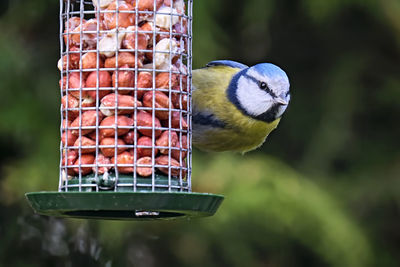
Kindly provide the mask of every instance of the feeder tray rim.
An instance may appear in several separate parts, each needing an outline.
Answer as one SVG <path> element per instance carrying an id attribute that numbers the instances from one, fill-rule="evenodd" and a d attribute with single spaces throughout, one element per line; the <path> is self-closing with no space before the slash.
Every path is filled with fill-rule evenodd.
<path id="1" fill-rule="evenodd" d="M 136 220 L 163 220 L 185 218 L 205 217 L 214 215 L 224 198 L 224 196 L 210 193 L 184 192 L 116 192 L 112 191 L 90 192 L 71 192 L 43 191 L 27 193 L 26 197 L 36 213 L 43 215 L 62 217 L 92 219 Z"/>

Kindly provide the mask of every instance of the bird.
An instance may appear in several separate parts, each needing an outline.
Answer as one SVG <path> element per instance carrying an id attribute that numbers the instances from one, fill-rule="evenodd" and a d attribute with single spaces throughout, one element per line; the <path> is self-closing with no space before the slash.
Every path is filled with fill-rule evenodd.
<path id="1" fill-rule="evenodd" d="M 216 152 L 230 151 L 244 153 L 260 147 L 265 141 L 270 132 L 276 128 L 290 101 L 290 83 L 287 75 L 281 68 L 271 63 L 260 63 L 250 67 L 241 63 L 229 60 L 217 60 L 209 62 L 204 68 L 192 70 L 192 79 L 193 85 L 192 90 L 192 128 L 192 142 L 195 147 L 203 151 Z"/>

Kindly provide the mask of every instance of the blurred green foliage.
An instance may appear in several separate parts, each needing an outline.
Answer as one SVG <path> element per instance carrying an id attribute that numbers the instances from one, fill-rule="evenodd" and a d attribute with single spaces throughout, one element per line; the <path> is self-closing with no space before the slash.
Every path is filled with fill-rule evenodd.
<path id="1" fill-rule="evenodd" d="M 126 266 L 386 266 L 400 266 L 400 232 L 399 228 L 400 184 L 399 122 L 400 108 L 400 3 L 396 0 L 376 1 L 342 0 L 316 1 L 240 0 L 194 1 L 194 40 L 193 44 L 194 66 L 199 67 L 214 59 L 232 59 L 251 65 L 260 62 L 273 62 L 285 69 L 291 81 L 292 102 L 280 125 L 260 150 L 243 155 L 194 153 L 194 191 L 221 193 L 227 197 L 214 217 L 199 220 L 167 222 L 129 222 L 62 220 L 34 215 L 24 199 L 25 191 L 56 190 L 58 182 L 59 98 L 57 61 L 59 56 L 58 1 L 42 0 L 2 0 L 0 4 L 0 100 L 0 147 L 0 266 Z"/>

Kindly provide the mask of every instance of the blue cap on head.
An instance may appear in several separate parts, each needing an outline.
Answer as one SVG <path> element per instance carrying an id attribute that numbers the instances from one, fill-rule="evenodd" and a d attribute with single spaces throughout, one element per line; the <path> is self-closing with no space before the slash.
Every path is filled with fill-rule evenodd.
<path id="1" fill-rule="evenodd" d="M 255 65 L 252 67 L 251 68 L 256 70 L 258 73 L 271 77 L 281 76 L 287 80 L 289 80 L 287 74 L 279 67 L 271 63 L 260 63 L 256 65 Z"/>

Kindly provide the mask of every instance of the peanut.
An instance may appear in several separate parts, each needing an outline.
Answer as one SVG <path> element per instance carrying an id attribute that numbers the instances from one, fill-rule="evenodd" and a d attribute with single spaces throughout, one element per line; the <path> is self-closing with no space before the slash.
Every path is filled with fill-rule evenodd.
<path id="1" fill-rule="evenodd" d="M 96 52 L 87 52 L 82 56 L 81 67 L 83 69 L 93 69 L 97 68 L 97 54 Z M 99 59 L 99 65 L 98 67 L 101 68 L 104 66 L 104 62 L 100 56 Z"/>
<path id="2" fill-rule="evenodd" d="M 179 142 L 177 133 L 173 131 L 164 131 L 156 141 L 156 146 L 159 147 L 159 150 L 161 154 L 168 154 L 169 152 L 169 147 L 177 147 L 178 143 Z M 169 141 L 170 139 L 170 143 Z"/>
<path id="3" fill-rule="evenodd" d="M 79 114 L 79 109 L 78 111 L 79 105 L 79 101 L 75 97 L 70 94 L 63 96 L 61 100 L 62 104 L 62 108 L 63 108 L 62 112 L 65 118 L 69 117 L 67 118 L 70 120 L 72 120 L 76 118 Z"/>
<path id="4" fill-rule="evenodd" d="M 88 76 L 86 80 L 86 87 L 89 88 L 99 88 L 99 99 L 101 99 L 110 92 L 110 89 L 106 89 L 111 87 L 111 76 L 109 72 L 107 71 L 102 71 L 96 72 L 98 71 L 92 71 Z M 96 99 L 96 90 L 87 90 L 86 89 L 85 94 L 91 97 L 92 99 Z M 97 85 L 97 77 L 99 80 L 98 87 Z"/>
<path id="5" fill-rule="evenodd" d="M 83 73 L 81 77 L 80 73 L 76 72 L 73 72 L 69 74 L 68 81 L 68 86 L 67 93 L 69 93 L 75 97 L 79 99 L 80 95 L 80 90 L 85 87 L 85 82 Z M 84 90 L 83 92 L 82 90 L 82 97 L 85 93 Z"/>
<path id="6" fill-rule="evenodd" d="M 77 69 L 79 65 L 80 54 L 79 53 L 75 53 L 79 51 L 79 48 L 74 46 L 69 47 L 69 51 L 67 51 L 68 55 L 64 55 L 58 62 L 57 66 L 60 71 L 70 69 Z M 68 62 L 68 69 L 67 66 L 67 60 Z M 69 55 L 69 59 L 68 61 L 68 57 Z"/>
<path id="7" fill-rule="evenodd" d="M 131 26 L 135 24 L 135 16 L 134 7 L 124 1 L 114 1 L 108 6 L 106 10 L 109 11 L 116 11 L 116 12 L 112 12 L 106 13 L 104 15 L 104 23 L 106 28 L 110 30 L 111 29 L 113 29 L 117 27 L 117 19 L 116 14 L 118 14 L 118 28 L 121 27 L 125 28 L 129 26 Z M 117 8 L 118 8 L 118 11 L 130 11 L 132 12 L 117 12 Z"/>
<path id="8" fill-rule="evenodd" d="M 151 11 L 156 10 L 156 11 L 160 8 L 164 1 L 165 0 L 156 0 L 156 7 L 154 7 L 154 0 L 137 0 L 137 7 L 140 11 L 144 11 L 148 10 Z"/>
<path id="9" fill-rule="evenodd" d="M 154 118 L 154 126 L 153 123 L 153 116 L 150 114 L 143 111 L 139 111 L 136 115 L 137 124 L 139 132 L 144 135 L 151 137 L 152 135 L 153 128 L 157 128 L 161 127 L 161 123 L 157 117 Z M 158 129 L 154 129 L 155 137 L 161 136 L 160 135 L 162 130 Z"/>
<path id="10" fill-rule="evenodd" d="M 143 96 L 147 90 L 140 90 L 146 88 L 151 88 L 153 85 L 153 78 L 151 73 L 149 72 L 139 72 L 138 75 L 137 80 L 138 78 L 137 85 L 137 89 L 138 87 L 137 94 L 137 99 L 141 100 Z"/>
<path id="11" fill-rule="evenodd" d="M 92 153 L 96 151 L 96 142 L 89 138 L 84 136 L 83 136 L 81 137 L 80 137 L 75 141 L 74 146 L 78 148 L 76 148 L 79 152 L 79 147 L 81 152 L 81 153 L 85 154 L 88 153 Z"/>
<path id="12" fill-rule="evenodd" d="M 119 154 L 123 152 L 129 148 L 125 147 L 123 147 L 127 144 L 121 139 L 117 139 L 117 145 L 115 145 L 115 138 L 113 137 L 106 137 L 101 140 L 100 145 L 101 152 L 107 157 L 113 157 L 115 154 L 115 147 L 119 147 L 117 149 L 117 154 Z"/>
<path id="13" fill-rule="evenodd" d="M 71 126 L 71 121 L 65 119 L 65 120 L 62 121 L 62 127 L 61 125 L 62 132 L 61 139 L 63 146 L 64 147 L 69 146 L 73 146 L 77 138 L 77 136 L 73 135 L 70 129 L 69 129 Z"/>
<path id="14" fill-rule="evenodd" d="M 178 75 L 173 73 L 171 73 L 171 77 L 169 72 L 162 72 L 156 75 L 156 88 L 162 88 L 169 89 L 169 88 L 171 84 L 171 88 L 173 88 L 179 85 Z"/>
<path id="15" fill-rule="evenodd" d="M 101 121 L 102 117 L 103 117 L 102 114 L 94 110 L 89 110 L 91 111 L 86 111 L 82 113 L 82 116 L 78 116 L 71 124 L 71 127 L 77 127 L 81 126 L 81 131 L 81 135 L 85 135 L 90 133 L 90 132 L 94 131 L 94 128 L 88 128 L 96 125 L 96 119 L 98 116 L 98 121 Z M 73 129 L 71 134 L 78 136 L 80 133 L 79 134 L 79 129 Z"/>
<path id="16" fill-rule="evenodd" d="M 78 152 L 74 150 L 64 150 L 62 156 L 62 161 L 61 166 L 67 168 L 67 174 L 70 175 L 75 175 L 75 173 L 72 167 L 70 166 L 74 165 L 74 163 L 76 160 L 78 156 Z"/>
<path id="17" fill-rule="evenodd" d="M 169 156 L 165 155 L 160 155 L 162 156 L 158 156 L 155 160 L 156 165 L 161 165 L 157 167 L 159 170 L 165 174 L 169 175 L 169 168 L 171 172 L 171 176 L 178 177 L 180 172 L 180 167 L 181 167 L 178 161 L 171 157 L 169 161 Z M 184 171 L 182 169 L 182 174 L 183 176 Z"/>
<path id="18" fill-rule="evenodd" d="M 132 173 L 134 170 L 133 165 L 134 163 L 134 158 L 133 154 L 127 151 L 117 155 L 117 159 L 116 161 L 114 156 L 111 160 L 113 164 L 117 164 L 117 171 L 121 173 Z M 121 164 L 128 164 L 133 166 L 120 166 L 118 166 Z"/>
<path id="19" fill-rule="evenodd" d="M 115 124 L 115 116 L 110 116 L 103 119 L 100 125 L 100 134 L 102 138 L 107 137 L 113 137 L 117 131 L 117 135 L 120 136 L 126 134 L 131 129 L 129 129 L 134 123 L 133 119 L 131 119 L 125 116 L 119 115 L 121 116 L 117 116 L 117 127 Z"/>
<path id="20" fill-rule="evenodd" d="M 154 99 L 154 103 L 155 113 L 156 117 L 160 119 L 161 120 L 165 120 L 169 118 L 169 108 L 174 108 L 168 96 L 163 93 L 159 91 L 149 91 L 144 94 L 143 99 L 143 105 L 147 107 L 153 107 L 153 97 Z M 161 109 L 168 109 L 166 110 L 159 110 Z"/>
<path id="21" fill-rule="evenodd" d="M 105 68 L 112 68 L 121 67 L 125 65 L 128 65 L 128 67 L 135 68 L 137 64 L 137 67 L 141 67 L 143 66 L 142 61 L 142 59 L 138 57 L 138 61 L 136 62 L 134 54 L 129 52 L 122 52 L 118 53 L 118 66 L 116 60 L 116 56 L 111 57 L 106 59 L 104 64 Z"/>
<path id="22" fill-rule="evenodd" d="M 175 129 L 187 130 L 188 126 L 187 121 L 187 119 L 182 116 L 184 115 L 180 113 L 182 112 L 176 111 L 172 111 L 171 120 L 171 127 Z M 169 127 L 169 122 L 168 120 L 164 120 L 163 122 L 163 126 L 165 127 Z"/>
<path id="23" fill-rule="evenodd" d="M 92 166 L 81 166 L 84 165 L 93 165 L 95 158 L 95 156 L 91 154 L 83 154 L 75 161 L 74 165 L 79 165 L 82 167 L 74 167 L 73 169 L 75 173 L 79 174 L 80 171 L 82 175 L 84 175 L 89 174 L 92 170 Z"/>
<path id="24" fill-rule="evenodd" d="M 153 145 L 152 138 L 151 138 L 147 136 L 143 136 L 139 138 L 137 144 L 137 151 L 138 157 L 152 156 Z M 156 155 L 158 154 L 158 150 L 155 146 L 154 148 L 154 155 Z"/>
<path id="25" fill-rule="evenodd" d="M 180 142 L 178 142 L 177 147 L 181 149 L 178 150 L 174 149 L 173 151 L 172 149 L 171 156 L 174 158 L 178 161 L 180 160 L 184 161 L 187 155 L 187 147 L 188 149 L 187 142 L 187 137 L 186 135 L 182 135 Z"/>
<path id="26" fill-rule="evenodd" d="M 120 95 L 112 93 L 107 95 L 101 99 L 100 111 L 106 116 L 110 116 L 114 115 L 115 111 L 115 108 L 119 108 L 118 109 L 118 114 L 129 114 L 133 113 L 135 108 L 143 106 L 142 105 L 140 101 L 136 101 L 134 97 L 127 95 Z M 116 105 L 116 101 L 118 101 L 118 107 Z"/>
<path id="27" fill-rule="evenodd" d="M 115 71 L 112 76 L 112 84 L 114 88 L 117 88 L 119 94 L 128 94 L 133 90 L 127 88 L 133 88 L 135 85 L 135 73 L 134 71 L 126 70 L 121 70 L 119 71 Z M 129 68 L 128 64 L 121 67 L 124 68 Z M 117 82 L 117 75 L 118 77 L 118 85 Z"/>
<path id="28" fill-rule="evenodd" d="M 136 171 L 138 175 L 145 177 L 150 176 L 153 172 L 152 162 L 152 158 L 150 157 L 142 157 L 137 160 L 137 164 Z M 139 166 L 141 165 L 150 165 L 148 166 Z"/>
<path id="29" fill-rule="evenodd" d="M 71 130 L 68 130 L 63 132 L 61 137 L 62 143 L 64 147 L 69 146 L 73 146 L 77 138 L 77 136 L 73 135 Z"/>
<path id="30" fill-rule="evenodd" d="M 185 110 L 187 110 L 187 106 L 188 96 L 187 94 L 176 93 L 172 93 L 171 96 L 171 100 L 175 108 Z"/>

